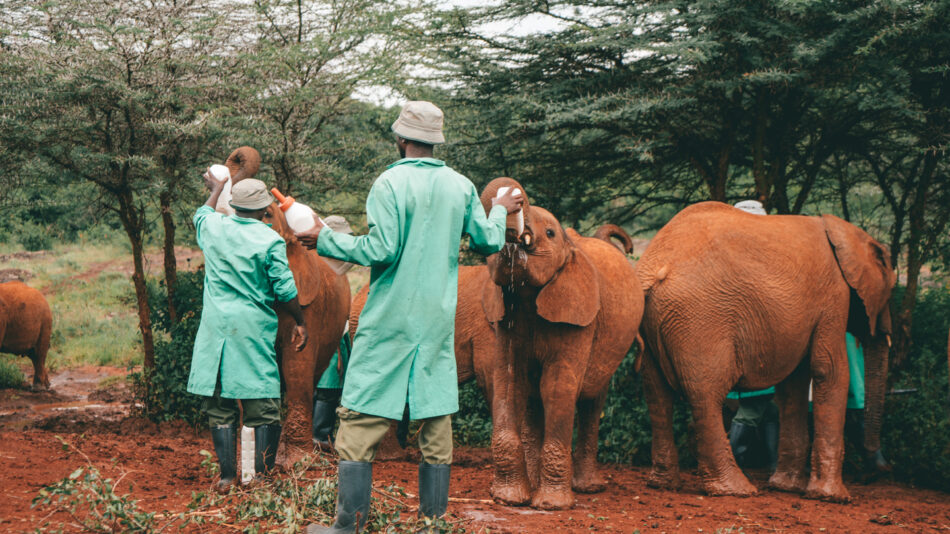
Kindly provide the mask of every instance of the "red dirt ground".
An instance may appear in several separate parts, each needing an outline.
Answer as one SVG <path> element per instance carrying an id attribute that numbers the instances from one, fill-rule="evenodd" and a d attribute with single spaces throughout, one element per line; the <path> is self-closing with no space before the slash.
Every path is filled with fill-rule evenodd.
<path id="1" fill-rule="evenodd" d="M 646 488 L 647 468 L 612 465 L 603 468 L 609 482 L 607 491 L 596 495 L 579 495 L 574 510 L 547 512 L 496 505 L 488 499 L 491 480 L 490 455 L 485 449 L 457 449 L 452 474 L 450 512 L 466 520 L 466 528 L 475 532 L 580 532 L 584 531 L 641 532 L 933 532 L 950 530 L 950 495 L 886 481 L 865 485 L 848 483 L 854 502 L 846 506 L 802 499 L 796 495 L 766 491 L 753 498 L 708 497 L 701 494 L 697 476 L 687 473 L 684 488 L 678 493 Z M 121 383 L 84 397 L 76 383 L 94 383 L 79 377 L 116 375 L 114 368 L 81 368 L 54 377 L 54 385 L 63 384 L 56 393 L 32 393 L 21 390 L 0 390 L 0 532 L 27 532 L 51 520 L 54 526 L 66 518 L 29 506 L 39 490 L 63 478 L 86 462 L 80 453 L 64 447 L 57 436 L 81 450 L 108 477 L 117 479 L 124 474 L 116 493 L 130 493 L 146 510 L 184 512 L 192 491 L 207 490 L 212 482 L 200 466 L 199 449 L 211 449 L 210 434 L 177 423 L 158 425 L 128 417 Z M 417 464 L 412 461 L 377 462 L 373 481 L 380 486 L 396 483 L 414 496 L 417 492 Z M 753 481 L 763 487 L 765 475 L 760 473 Z"/>

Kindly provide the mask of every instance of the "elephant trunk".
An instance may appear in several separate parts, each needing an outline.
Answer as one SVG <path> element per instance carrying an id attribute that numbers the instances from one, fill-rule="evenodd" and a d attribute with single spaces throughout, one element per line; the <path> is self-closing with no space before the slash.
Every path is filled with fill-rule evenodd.
<path id="1" fill-rule="evenodd" d="M 890 340 L 888 335 L 882 332 L 878 332 L 865 347 L 865 416 L 864 441 L 865 453 L 870 457 L 878 456 L 881 446 L 880 437 L 884 407 L 885 394 L 887 378 L 888 362 Z"/>

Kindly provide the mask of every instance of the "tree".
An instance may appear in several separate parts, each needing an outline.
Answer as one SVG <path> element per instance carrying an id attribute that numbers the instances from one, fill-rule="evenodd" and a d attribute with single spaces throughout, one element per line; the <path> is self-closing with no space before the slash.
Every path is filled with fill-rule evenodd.
<path id="1" fill-rule="evenodd" d="M 117 2 L 71 0 L 53 3 L 11 2 L 5 9 L 10 16 L 3 30 L 3 47 L 15 55 L 23 67 L 9 83 L 18 89 L 10 95 L 15 111 L 5 117 L 11 129 L 3 133 L 3 142 L 51 164 L 64 179 L 94 183 L 98 191 L 97 206 L 117 214 L 131 246 L 134 271 L 133 278 L 144 351 L 144 366 L 154 365 L 154 348 L 144 264 L 144 244 L 150 206 L 158 199 L 164 213 L 185 181 L 197 179 L 196 161 L 203 153 L 195 149 L 207 140 L 204 115 L 214 112 L 213 104 L 225 85 L 212 73 L 221 62 L 215 57 L 227 43 L 226 12 L 209 12 L 196 0 L 121 1 Z M 174 224 L 165 216 L 166 254 L 170 254 L 169 291 L 174 290 Z"/>

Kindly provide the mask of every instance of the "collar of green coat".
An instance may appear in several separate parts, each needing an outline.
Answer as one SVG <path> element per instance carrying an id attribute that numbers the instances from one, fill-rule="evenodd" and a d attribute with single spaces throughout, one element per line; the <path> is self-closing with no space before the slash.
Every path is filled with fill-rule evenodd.
<path id="1" fill-rule="evenodd" d="M 438 167 L 445 166 L 445 161 L 433 158 L 404 158 L 389 165 L 387 168 L 392 168 L 401 165 L 410 164 L 420 166 L 427 166 Z"/>
<path id="2" fill-rule="evenodd" d="M 235 214 L 231 216 L 231 219 L 236 222 L 244 224 L 255 224 L 257 223 L 264 224 L 269 227 L 271 227 L 271 224 L 264 223 L 264 222 L 253 218 L 249 218 L 241 217 Z"/>

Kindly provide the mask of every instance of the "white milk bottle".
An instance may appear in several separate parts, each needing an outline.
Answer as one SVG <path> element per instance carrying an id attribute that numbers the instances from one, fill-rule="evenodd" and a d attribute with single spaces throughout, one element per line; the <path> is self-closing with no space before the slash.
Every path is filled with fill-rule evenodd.
<path id="1" fill-rule="evenodd" d="M 255 463 L 254 459 L 255 451 L 255 429 L 242 425 L 241 434 L 241 482 L 246 485 L 251 482 L 255 474 Z"/>
<path id="2" fill-rule="evenodd" d="M 272 188 L 271 191 L 277 200 L 280 208 L 283 211 L 288 224 L 293 231 L 297 233 L 305 232 L 313 228 L 315 225 L 314 219 L 315 213 L 309 206 L 299 203 L 292 197 L 281 194 L 277 188 Z"/>
<path id="3" fill-rule="evenodd" d="M 517 232 L 519 236 L 523 234 L 525 229 L 524 222 L 524 211 L 520 210 L 515 214 L 516 218 L 516 226 Z M 495 198 L 499 198 L 505 195 L 511 187 L 505 186 L 499 188 Z M 515 188 L 514 194 L 522 194 L 520 189 Z"/>
<path id="4" fill-rule="evenodd" d="M 218 180 L 228 179 L 222 190 L 215 207 L 215 211 L 227 215 L 232 215 L 236 212 L 230 205 L 230 201 L 232 197 L 231 192 L 232 183 L 229 169 L 225 165 L 215 164 L 210 167 L 210 172 L 213 177 Z"/>

